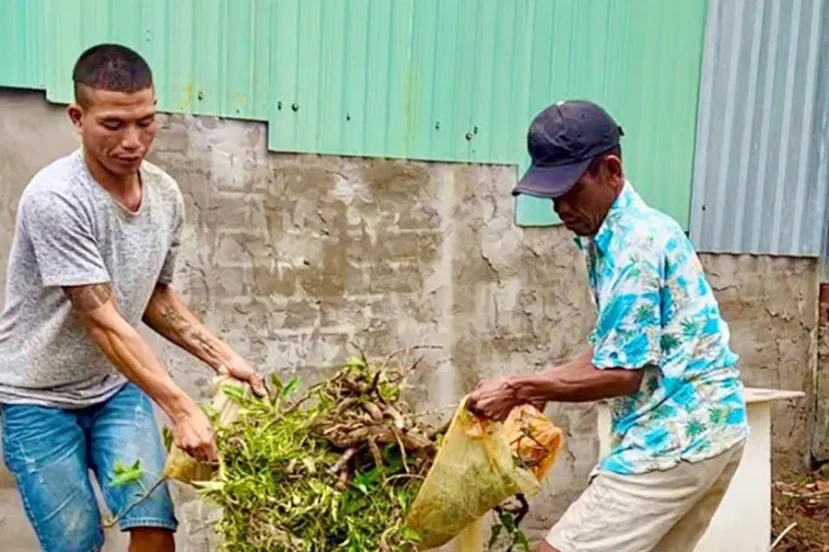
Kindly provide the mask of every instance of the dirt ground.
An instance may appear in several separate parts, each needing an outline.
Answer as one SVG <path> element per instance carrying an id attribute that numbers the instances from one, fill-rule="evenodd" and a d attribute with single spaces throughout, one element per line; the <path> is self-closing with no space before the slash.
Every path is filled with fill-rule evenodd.
<path id="1" fill-rule="evenodd" d="M 785 531 L 789 529 L 772 550 L 776 552 L 829 552 L 829 465 L 825 465 L 822 469 L 799 481 L 781 482 L 775 483 L 773 491 L 773 506 L 772 539 L 773 543 Z"/>

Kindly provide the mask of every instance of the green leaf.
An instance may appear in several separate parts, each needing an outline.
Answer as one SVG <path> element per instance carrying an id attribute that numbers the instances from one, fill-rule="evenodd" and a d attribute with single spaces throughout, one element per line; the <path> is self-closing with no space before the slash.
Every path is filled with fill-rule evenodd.
<path id="1" fill-rule="evenodd" d="M 420 542 L 421 538 L 420 534 L 416 531 L 408 527 L 402 528 L 401 534 L 406 541 L 414 543 Z"/>
<path id="2" fill-rule="evenodd" d="M 356 355 L 350 357 L 346 365 L 349 367 L 360 368 L 365 368 L 366 366 L 362 358 Z"/>
<path id="3" fill-rule="evenodd" d="M 225 483 L 222 481 L 194 481 L 191 483 L 194 487 L 202 489 L 207 492 L 220 492 L 224 491 L 225 487 Z"/>
<path id="4" fill-rule="evenodd" d="M 367 472 L 355 476 L 352 483 L 355 487 L 365 494 L 368 495 L 371 488 L 376 486 L 376 484 L 380 477 L 381 473 L 379 469 L 375 468 Z"/>
<path id="5" fill-rule="evenodd" d="M 333 520 L 336 523 L 338 520 L 339 508 L 341 504 L 341 500 L 333 500 L 331 503 L 331 508 L 330 512 Z"/>
<path id="6" fill-rule="evenodd" d="M 281 392 L 283 397 L 288 397 L 294 393 L 298 389 L 299 385 L 299 379 L 295 376 L 285 385 Z"/>
<path id="7" fill-rule="evenodd" d="M 282 381 L 277 373 L 272 373 L 268 375 L 269 386 L 272 391 L 278 393 L 283 387 Z"/>
<path id="8" fill-rule="evenodd" d="M 204 412 L 207 417 L 212 419 L 218 414 L 211 404 L 207 403 L 203 403 L 199 405 L 200 409 Z"/>
<path id="9" fill-rule="evenodd" d="M 503 525 L 499 524 L 494 524 L 491 530 L 491 534 L 488 545 L 489 550 L 490 548 L 491 550 L 496 543 L 500 534 L 503 529 Z"/>
<path id="10" fill-rule="evenodd" d="M 525 552 L 529 552 L 530 548 L 529 542 L 526 536 L 522 531 L 518 531 L 515 535 L 515 541 L 518 546 Z"/>
<path id="11" fill-rule="evenodd" d="M 348 516 L 361 509 L 367 504 L 367 502 L 363 494 L 358 494 L 350 492 L 342 495 L 343 498 L 340 510 L 344 516 Z"/>
<path id="12" fill-rule="evenodd" d="M 126 467 L 120 459 L 115 462 L 114 475 L 109 483 L 109 487 L 116 487 L 125 485 L 140 480 L 143 475 L 143 471 L 140 466 L 140 460 L 136 460 L 132 466 Z"/>
<path id="13" fill-rule="evenodd" d="M 509 513 L 503 512 L 499 514 L 499 518 L 502 524 L 510 534 L 514 532 L 516 528 L 514 519 Z"/>
<path id="14" fill-rule="evenodd" d="M 223 385 L 222 390 L 229 398 L 234 399 L 238 402 L 245 400 L 245 393 L 244 389 L 238 386 L 234 385 Z"/>

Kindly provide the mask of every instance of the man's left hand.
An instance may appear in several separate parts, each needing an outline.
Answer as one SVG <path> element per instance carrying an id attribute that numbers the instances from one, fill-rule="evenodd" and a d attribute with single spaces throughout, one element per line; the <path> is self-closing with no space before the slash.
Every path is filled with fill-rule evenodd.
<path id="1" fill-rule="evenodd" d="M 467 409 L 477 415 L 498 421 L 504 420 L 514 408 L 523 402 L 518 399 L 515 386 L 506 378 L 497 378 L 489 380 L 482 381 L 470 395 L 467 402 Z"/>
<path id="2" fill-rule="evenodd" d="M 229 361 L 219 367 L 217 371 L 220 375 L 229 375 L 236 379 L 249 384 L 253 392 L 260 398 L 266 396 L 267 392 L 264 383 L 264 379 L 262 375 L 246 361 L 238 355 L 234 355 Z"/>

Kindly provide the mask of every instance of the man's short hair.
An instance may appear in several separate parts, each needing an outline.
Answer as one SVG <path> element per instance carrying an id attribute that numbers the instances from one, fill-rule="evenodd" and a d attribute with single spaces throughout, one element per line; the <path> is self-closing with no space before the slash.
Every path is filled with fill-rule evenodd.
<path id="1" fill-rule="evenodd" d="M 148 64 L 140 54 L 126 46 L 115 44 L 101 44 L 92 47 L 83 52 L 74 66 L 73 73 L 75 100 L 79 105 L 88 105 L 89 100 L 84 93 L 83 87 L 95 89 L 128 93 L 136 92 L 153 86 L 152 72 Z"/>

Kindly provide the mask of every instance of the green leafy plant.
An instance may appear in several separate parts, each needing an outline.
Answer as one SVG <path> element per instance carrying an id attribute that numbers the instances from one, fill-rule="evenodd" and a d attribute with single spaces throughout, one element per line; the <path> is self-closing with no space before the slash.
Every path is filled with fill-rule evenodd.
<path id="1" fill-rule="evenodd" d="M 216 426 L 220 463 L 210 479 L 191 482 L 204 499 L 220 507 L 223 513 L 216 525 L 224 550 L 238 552 L 370 552 L 405 552 L 418 550 L 419 534 L 406 525 L 406 518 L 433 461 L 449 424 L 437 428 L 422 421 L 425 416 L 413 412 L 403 398 L 404 380 L 417 366 L 419 361 L 404 369 L 389 367 L 392 354 L 378 367 L 372 367 L 363 355 L 351 357 L 339 373 L 315 385 L 299 397 L 300 383 L 296 377 L 284 383 L 275 375 L 270 378 L 269 395 L 264 401 L 237 385 L 222 385 L 221 390 L 227 399 L 220 411 L 206 410 Z M 516 550 L 526 550 L 527 539 L 517 527 L 521 517 L 499 510 L 502 533 Z M 137 481 L 143 486 L 140 462 L 129 466 L 118 462 L 113 480 L 119 485 Z M 137 506 L 164 482 L 163 478 L 120 516 Z M 168 430 L 164 436 L 168 448 L 172 441 Z"/>
<path id="2" fill-rule="evenodd" d="M 194 483 L 201 495 L 223 509 L 217 528 L 222 537 L 224 549 L 241 552 L 278 551 L 317 552 L 336 550 L 351 552 L 417 550 L 418 535 L 405 525 L 406 515 L 434 458 L 441 429 L 424 424 L 402 399 L 404 378 L 414 367 L 401 369 L 389 368 L 390 357 L 375 369 L 364 356 L 353 356 L 335 376 L 316 385 L 300 396 L 300 382 L 295 378 L 283 383 L 277 376 L 270 379 L 270 396 L 264 401 L 229 385 L 222 390 L 239 407 L 238 416 L 228 426 L 217 428 L 221 463 L 212 480 Z"/>

